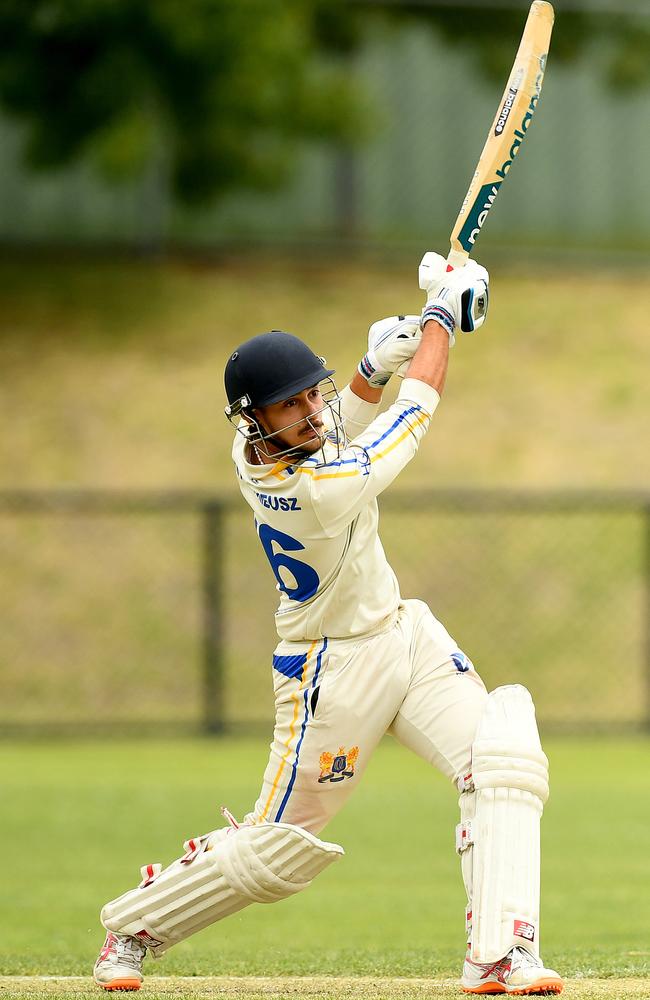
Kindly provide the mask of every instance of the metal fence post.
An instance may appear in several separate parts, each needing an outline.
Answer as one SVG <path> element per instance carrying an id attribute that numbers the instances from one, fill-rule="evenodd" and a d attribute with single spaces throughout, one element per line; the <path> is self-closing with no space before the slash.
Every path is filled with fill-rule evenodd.
<path id="1" fill-rule="evenodd" d="M 224 506 L 217 500 L 210 500 L 201 506 L 203 543 L 202 585 L 203 595 L 203 731 L 210 734 L 221 733 L 225 729 L 224 680 L 224 628 L 222 575 L 223 571 L 223 528 Z"/>

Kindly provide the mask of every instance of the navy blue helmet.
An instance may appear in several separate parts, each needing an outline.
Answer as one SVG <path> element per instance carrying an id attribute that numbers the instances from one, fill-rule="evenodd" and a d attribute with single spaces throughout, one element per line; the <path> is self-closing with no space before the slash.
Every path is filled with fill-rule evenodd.
<path id="1" fill-rule="evenodd" d="M 248 410 L 277 403 L 317 384 L 335 372 L 326 368 L 323 360 L 296 336 L 282 331 L 274 330 L 256 336 L 244 342 L 231 355 L 226 365 L 224 377 L 228 406 L 225 411 L 229 417 Z"/>

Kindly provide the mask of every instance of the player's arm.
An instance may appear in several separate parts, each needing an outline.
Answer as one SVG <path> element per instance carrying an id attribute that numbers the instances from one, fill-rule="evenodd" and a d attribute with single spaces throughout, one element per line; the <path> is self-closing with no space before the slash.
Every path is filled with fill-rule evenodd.
<path id="1" fill-rule="evenodd" d="M 341 413 L 348 440 L 353 439 L 363 432 L 377 416 L 382 395 L 383 387 L 372 387 L 356 370 L 351 381 L 341 392 Z"/>
<path id="2" fill-rule="evenodd" d="M 408 368 L 408 378 L 420 381 L 434 389 L 441 397 L 448 367 L 450 340 L 448 331 L 436 319 L 428 319 L 422 327 L 422 335 L 419 346 Z"/>
<path id="3" fill-rule="evenodd" d="M 319 465 L 317 456 L 307 460 L 296 470 L 303 476 L 308 476 L 311 505 L 326 535 L 335 535 L 354 519 L 362 508 L 389 485 L 415 454 L 440 398 L 437 391 L 423 381 L 407 378 L 402 382 L 398 398 L 349 443 L 336 460 L 325 465 Z"/>
<path id="4" fill-rule="evenodd" d="M 466 332 L 476 329 L 485 319 L 488 296 L 488 275 L 484 268 L 471 262 L 465 268 L 446 275 L 428 288 L 428 299 L 423 311 L 416 349 L 411 359 L 397 399 L 385 412 L 377 416 L 360 434 L 356 435 L 336 461 L 320 467 L 316 458 L 302 464 L 301 472 L 310 477 L 310 490 L 313 508 L 326 532 L 334 534 L 356 517 L 361 508 L 385 489 L 414 456 L 439 402 L 446 375 L 450 344 L 454 343 L 454 332 L 457 327 Z M 362 405 L 374 405 L 367 398 Z"/>
<path id="5" fill-rule="evenodd" d="M 423 317 L 407 316 L 391 317 L 373 324 L 369 333 L 369 350 L 360 363 L 349 386 L 355 396 L 369 403 L 379 403 L 384 388 L 392 374 L 396 372 L 403 378 L 407 370 L 410 378 L 417 378 L 433 387 L 441 394 L 447 367 L 450 336 L 446 327 L 441 325 L 439 316 L 431 317 L 423 313 Z"/>
<path id="6" fill-rule="evenodd" d="M 376 418 L 384 387 L 394 373 L 411 361 L 420 341 L 420 317 L 415 315 L 389 317 L 371 324 L 368 334 L 368 349 L 358 366 L 351 381 L 341 393 L 341 411 L 349 440 L 355 438 Z"/>
<path id="7" fill-rule="evenodd" d="M 456 327 L 463 332 L 472 332 L 484 322 L 487 312 L 489 293 L 489 277 L 485 268 L 470 260 L 461 268 L 451 271 L 442 255 L 427 251 L 422 260 L 419 270 L 419 285 L 427 294 L 427 302 L 421 317 L 410 315 L 393 316 L 372 324 L 368 336 L 368 350 L 360 362 L 344 398 L 343 413 L 353 423 L 357 422 L 359 414 L 348 414 L 347 410 L 363 411 L 369 422 L 373 407 L 379 403 L 383 388 L 395 372 L 402 378 L 408 370 L 409 377 L 423 381 L 441 393 L 444 383 L 448 358 L 442 334 L 434 332 L 441 327 L 448 335 L 448 346 L 454 344 L 454 334 Z M 430 326 L 429 335 L 423 338 L 424 331 Z M 360 406 L 358 400 L 370 405 Z"/>
<path id="8" fill-rule="evenodd" d="M 436 390 L 440 397 L 443 391 L 448 364 L 449 348 L 454 345 L 456 328 L 466 333 L 475 331 L 484 323 L 487 313 L 489 298 L 489 275 L 485 268 L 473 261 L 468 260 L 464 268 L 448 272 L 446 262 L 441 255 L 429 252 L 424 255 L 419 271 L 420 285 L 427 293 L 427 302 L 423 310 L 420 323 L 421 339 L 413 358 L 406 368 L 407 378 L 421 381 Z"/>
<path id="9" fill-rule="evenodd" d="M 364 378 L 357 369 L 354 374 L 348 388 L 360 400 L 373 404 L 378 404 L 381 400 L 383 392 L 384 386 L 377 387 L 371 386 L 365 378 Z"/>

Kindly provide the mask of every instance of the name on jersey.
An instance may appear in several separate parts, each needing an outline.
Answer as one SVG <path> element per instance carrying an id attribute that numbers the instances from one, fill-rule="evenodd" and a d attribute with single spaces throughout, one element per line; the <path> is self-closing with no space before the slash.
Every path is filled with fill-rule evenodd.
<path id="1" fill-rule="evenodd" d="M 267 508 L 274 510 L 291 511 L 300 511 L 302 508 L 298 505 L 297 498 L 290 498 L 278 496 L 274 496 L 260 492 L 256 492 L 256 496 L 262 505 Z"/>

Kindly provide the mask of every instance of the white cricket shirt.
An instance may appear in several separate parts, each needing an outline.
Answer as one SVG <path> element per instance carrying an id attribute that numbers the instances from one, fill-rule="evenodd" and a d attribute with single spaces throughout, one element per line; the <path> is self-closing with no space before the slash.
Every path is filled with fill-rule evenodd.
<path id="1" fill-rule="evenodd" d="M 364 402 L 347 387 L 343 391 L 341 408 L 349 443 L 339 455 L 334 445 L 325 444 L 326 465 L 322 465 L 322 451 L 296 465 L 283 461 L 261 466 L 246 461 L 246 439 L 236 432 L 232 453 L 242 494 L 253 511 L 257 533 L 276 580 L 280 602 L 275 618 L 278 635 L 282 640 L 303 642 L 323 638 L 344 638 L 369 635 L 383 627 L 396 612 L 400 601 L 399 585 L 385 555 L 378 533 L 378 508 L 376 498 L 414 456 L 440 398 L 436 390 L 419 380 L 404 379 L 397 400 L 378 416 L 379 404 Z"/>

